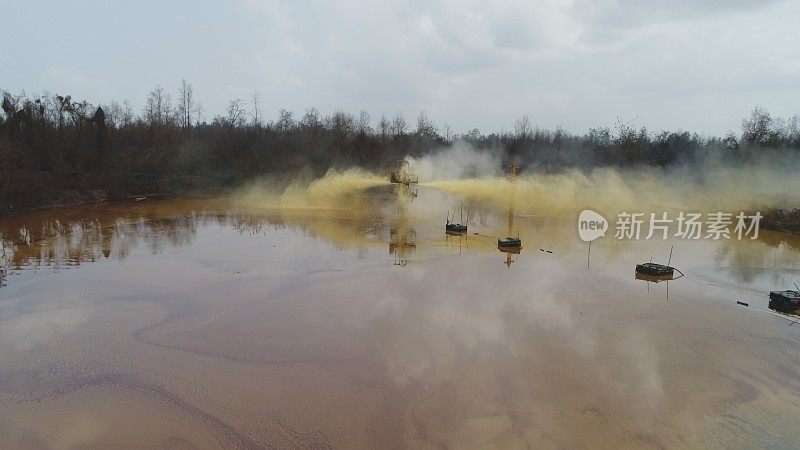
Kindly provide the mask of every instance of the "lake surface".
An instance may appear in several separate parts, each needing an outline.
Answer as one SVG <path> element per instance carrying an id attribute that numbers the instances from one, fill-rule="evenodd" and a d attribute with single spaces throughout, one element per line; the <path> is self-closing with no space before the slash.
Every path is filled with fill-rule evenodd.
<path id="1" fill-rule="evenodd" d="M 757 241 L 617 241 L 606 236 L 588 247 L 578 239 L 575 220 L 550 219 L 519 211 L 513 224 L 525 247 L 517 254 L 498 251 L 495 237 L 506 235 L 506 212 L 479 205 L 466 205 L 471 214 L 468 236 L 447 236 L 444 231 L 445 209 L 456 210 L 461 200 L 423 191 L 415 201 L 401 205 L 388 194 L 363 195 L 347 209 L 269 209 L 218 199 L 180 199 L 92 205 L 30 213 L 0 221 L 2 248 L 0 305 L 0 431 L 4 448 L 138 447 L 399 448 L 546 448 L 611 447 L 796 448 L 800 443 L 800 326 L 767 310 L 768 290 L 787 289 L 800 280 L 800 240 L 794 236 L 763 231 Z M 634 279 L 634 265 L 646 261 L 665 262 L 674 243 L 672 263 L 687 275 L 671 282 L 655 283 Z"/>

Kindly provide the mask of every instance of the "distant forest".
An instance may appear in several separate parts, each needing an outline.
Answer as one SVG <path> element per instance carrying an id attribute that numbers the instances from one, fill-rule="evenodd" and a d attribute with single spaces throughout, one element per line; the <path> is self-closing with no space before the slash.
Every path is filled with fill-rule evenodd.
<path id="1" fill-rule="evenodd" d="M 0 119 L 0 215 L 40 206 L 122 198 L 134 195 L 216 193 L 266 175 L 279 184 L 299 175 L 318 176 L 330 169 L 356 166 L 383 171 L 405 156 L 417 157 L 462 140 L 480 150 L 499 153 L 505 162 L 518 164 L 523 170 L 556 171 L 567 168 L 659 166 L 689 164 L 711 155 L 734 162 L 747 161 L 750 156 L 770 149 L 800 152 L 800 118 L 778 119 L 758 107 L 741 123 L 741 134 L 730 133 L 723 137 L 705 137 L 686 131 L 664 131 L 656 133 L 619 119 L 613 128 L 593 128 L 582 134 L 537 128 L 526 116 L 516 121 L 513 132 L 482 134 L 478 129 L 456 134 L 447 125 L 440 127 L 422 111 L 411 124 L 400 114 L 375 120 L 365 111 L 354 114 L 340 110 L 324 117 L 315 107 L 298 116 L 282 108 L 274 120 L 267 120 L 257 93 L 250 100 L 231 100 L 225 114 L 205 120 L 190 83 L 183 79 L 174 97 L 158 85 L 147 97 L 144 109 L 137 114 L 128 101 L 99 105 L 73 99 L 68 95 L 25 96 L 4 91 Z"/>

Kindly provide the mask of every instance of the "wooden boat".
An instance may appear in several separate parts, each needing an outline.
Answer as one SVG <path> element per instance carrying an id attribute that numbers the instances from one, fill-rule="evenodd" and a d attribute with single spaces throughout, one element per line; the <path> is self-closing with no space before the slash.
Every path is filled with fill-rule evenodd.
<path id="1" fill-rule="evenodd" d="M 447 223 L 446 226 L 446 232 L 451 233 L 465 234 L 467 231 L 467 225 L 452 223 Z"/>
<path id="2" fill-rule="evenodd" d="M 448 211 L 448 216 L 446 222 L 446 232 L 449 234 L 466 234 L 468 228 L 466 224 L 459 223 L 455 223 L 450 221 L 449 213 Z M 463 204 L 461 210 L 461 221 L 463 221 Z"/>
<path id="3" fill-rule="evenodd" d="M 772 309 L 789 312 L 800 309 L 800 292 L 792 290 L 786 290 L 782 291 L 770 291 L 769 296 L 770 301 L 768 306 Z"/>
<path id="4" fill-rule="evenodd" d="M 507 248 L 521 248 L 521 239 L 518 237 L 507 237 L 503 239 L 498 239 L 498 248 L 502 249 Z"/>
<path id="5" fill-rule="evenodd" d="M 649 262 L 649 263 L 636 264 L 636 274 L 642 274 L 651 276 L 664 277 L 673 277 L 675 269 L 673 267 L 656 263 Z"/>
<path id="6" fill-rule="evenodd" d="M 782 301 L 794 304 L 800 307 L 800 292 L 792 290 L 786 290 L 782 291 L 770 291 L 769 300 Z"/>

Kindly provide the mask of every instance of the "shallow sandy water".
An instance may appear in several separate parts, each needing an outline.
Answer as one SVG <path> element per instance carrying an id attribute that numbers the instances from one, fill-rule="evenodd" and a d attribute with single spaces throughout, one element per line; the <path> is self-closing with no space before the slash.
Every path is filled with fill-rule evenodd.
<path id="1" fill-rule="evenodd" d="M 172 200 L 90 206 L 34 213 L 0 221 L 6 273 L 0 292 L 0 427 L 4 448 L 135 447 L 413 448 L 690 447 L 719 448 L 792 448 L 800 444 L 800 326 L 766 312 L 768 289 L 786 289 L 800 279 L 800 241 L 794 236 L 765 232 L 758 241 L 702 242 L 671 241 L 619 242 L 606 238 L 594 243 L 587 270 L 587 247 L 578 240 L 573 223 L 520 214 L 515 221 L 525 247 L 518 256 L 498 252 L 494 236 L 505 232 L 504 211 L 476 208 L 468 237 L 445 236 L 436 209 L 422 198 L 399 214 L 390 198 L 371 198 L 347 210 L 261 210 L 218 200 Z M 673 243 L 676 247 L 672 262 L 687 274 L 680 280 L 655 284 L 633 279 L 636 262 L 665 260 Z"/>

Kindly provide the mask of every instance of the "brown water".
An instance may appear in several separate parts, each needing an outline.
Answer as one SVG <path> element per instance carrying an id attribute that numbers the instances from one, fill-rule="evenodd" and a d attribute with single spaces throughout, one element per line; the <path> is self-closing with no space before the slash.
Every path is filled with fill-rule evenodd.
<path id="1" fill-rule="evenodd" d="M 359 198 L 351 209 L 262 209 L 221 200 L 172 200 L 88 206 L 33 213 L 0 221 L 3 246 L 0 297 L 0 431 L 3 448 L 140 447 L 412 448 L 685 447 L 724 448 L 792 448 L 800 442 L 800 326 L 766 311 L 768 290 L 789 288 L 800 279 L 800 239 L 765 231 L 757 241 L 660 241 L 618 242 L 605 237 L 592 245 L 590 261 L 572 222 L 518 213 L 514 224 L 525 246 L 518 256 L 497 251 L 496 236 L 505 234 L 505 212 L 472 205 L 469 237 L 444 235 L 444 208 L 455 208 L 460 200 L 425 191 L 413 203 L 398 206 L 392 197 Z M 651 259 L 665 263 L 672 243 L 677 245 L 672 260 L 687 276 L 671 282 L 651 283 L 634 279 L 634 264 Z"/>

